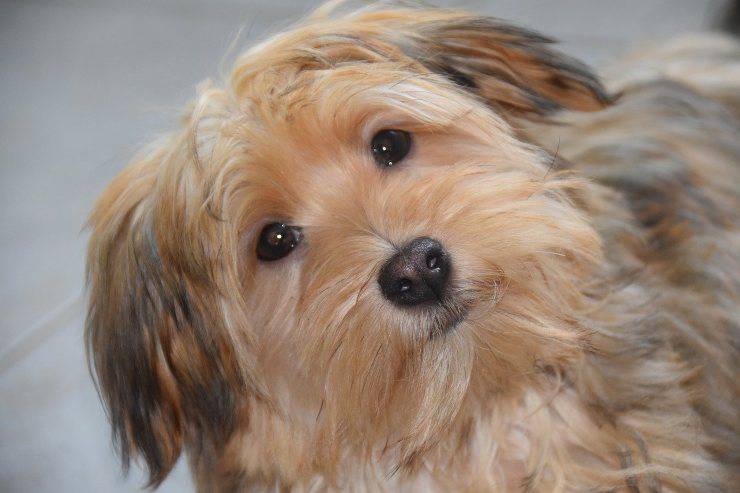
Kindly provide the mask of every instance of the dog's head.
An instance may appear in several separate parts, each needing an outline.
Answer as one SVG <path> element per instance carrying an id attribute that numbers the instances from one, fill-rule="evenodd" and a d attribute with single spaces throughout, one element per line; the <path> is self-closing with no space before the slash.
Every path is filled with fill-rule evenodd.
<path id="1" fill-rule="evenodd" d="M 369 9 L 340 17 L 321 12 L 304 24 L 255 47 L 238 59 L 228 85 L 203 87 L 182 128 L 154 146 L 118 176 L 94 208 L 88 263 L 91 300 L 87 328 L 88 349 L 125 463 L 131 455 L 142 456 L 156 485 L 175 463 L 183 444 L 221 444 L 236 427 L 249 426 L 249 404 L 260 403 L 276 413 L 307 414 L 327 441 L 365 448 L 392 443 L 400 465 L 412 465 L 466 406 L 492 395 L 513 395 L 532 383 L 541 369 L 557 367 L 577 353 L 582 338 L 578 320 L 583 282 L 600 249 L 597 235 L 573 203 L 582 183 L 550 169 L 554 158 L 525 139 L 519 125 L 528 119 L 543 120 L 558 109 L 595 110 L 608 101 L 596 79 L 580 64 L 550 49 L 546 38 L 492 19 L 439 10 Z"/>

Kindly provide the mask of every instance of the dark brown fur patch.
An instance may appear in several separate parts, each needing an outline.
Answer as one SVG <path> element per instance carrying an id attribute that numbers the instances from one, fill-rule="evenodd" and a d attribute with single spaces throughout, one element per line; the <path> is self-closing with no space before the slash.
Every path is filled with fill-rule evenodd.
<path id="1" fill-rule="evenodd" d="M 234 426 L 235 392 L 243 387 L 231 344 L 218 328 L 223 326 L 216 311 L 210 309 L 216 302 L 217 289 L 207 275 L 182 263 L 186 257 L 171 248 L 171 240 L 183 236 L 181 221 L 163 222 L 163 218 L 174 206 L 176 215 L 183 211 L 177 204 L 163 204 L 161 208 L 151 207 L 152 192 L 141 200 L 122 208 L 123 197 L 135 192 L 112 186 L 108 194 L 102 197 L 91 221 L 93 229 L 88 267 L 90 299 L 86 330 L 86 340 L 90 362 L 113 428 L 113 436 L 126 469 L 133 456 L 141 455 L 149 471 L 149 485 L 156 486 L 161 482 L 176 462 L 187 436 L 192 445 L 197 446 L 192 437 L 213 442 L 223 441 Z"/>
<path id="2" fill-rule="evenodd" d="M 441 24 L 431 23 L 418 26 L 418 37 L 413 39 L 416 43 L 414 51 L 408 52 L 430 68 L 452 76 L 452 80 L 476 93 L 496 107 L 519 116 L 543 116 L 564 108 L 585 111 L 600 109 L 609 103 L 611 99 L 595 75 L 583 63 L 547 47 L 554 41 L 537 33 L 505 23 L 494 18 L 468 17 Z"/>

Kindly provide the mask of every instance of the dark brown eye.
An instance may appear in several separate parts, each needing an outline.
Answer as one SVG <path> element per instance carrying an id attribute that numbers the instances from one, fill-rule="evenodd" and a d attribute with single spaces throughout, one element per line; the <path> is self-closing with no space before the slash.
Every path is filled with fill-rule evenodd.
<path id="1" fill-rule="evenodd" d="M 386 167 L 392 167 L 404 158 L 410 151 L 412 141 L 410 133 L 401 130 L 387 129 L 378 132 L 373 138 L 371 143 L 371 147 L 374 159 L 379 166 Z"/>
<path id="2" fill-rule="evenodd" d="M 303 237 L 301 228 L 293 226 L 289 226 L 282 223 L 272 223 L 265 226 L 262 230 L 259 237 L 256 249 L 257 256 L 260 260 L 267 261 L 272 261 L 280 259 L 286 256 L 299 244 Z"/>

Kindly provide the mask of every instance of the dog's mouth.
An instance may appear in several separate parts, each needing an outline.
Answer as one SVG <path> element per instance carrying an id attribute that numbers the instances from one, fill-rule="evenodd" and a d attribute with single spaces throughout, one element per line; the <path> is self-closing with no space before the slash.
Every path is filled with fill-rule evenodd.
<path id="1" fill-rule="evenodd" d="M 430 338 L 434 338 L 443 336 L 451 332 L 461 324 L 467 317 L 470 307 L 468 304 L 459 302 L 446 301 L 439 306 L 431 316 L 431 321 L 429 331 Z"/>

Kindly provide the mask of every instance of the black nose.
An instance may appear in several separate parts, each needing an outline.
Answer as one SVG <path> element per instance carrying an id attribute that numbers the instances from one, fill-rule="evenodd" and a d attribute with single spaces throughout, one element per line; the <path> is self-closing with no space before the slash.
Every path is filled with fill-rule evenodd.
<path id="1" fill-rule="evenodd" d="M 449 256 L 440 243 L 430 238 L 422 237 L 413 240 L 387 261 L 379 273 L 378 281 L 383 295 L 393 303 L 403 306 L 410 306 L 433 302 L 438 303 L 443 297 L 450 275 L 451 265 Z"/>

